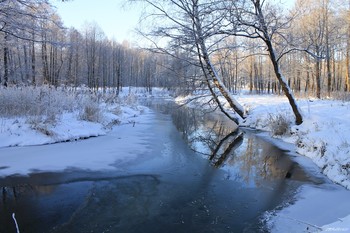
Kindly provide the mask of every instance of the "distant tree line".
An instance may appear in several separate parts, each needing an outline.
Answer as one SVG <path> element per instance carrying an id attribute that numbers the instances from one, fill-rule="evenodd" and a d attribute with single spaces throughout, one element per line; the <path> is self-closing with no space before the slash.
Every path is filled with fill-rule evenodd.
<path id="1" fill-rule="evenodd" d="M 335 93 L 350 93 L 350 0 L 297 0 L 291 8 L 287 9 L 282 5 L 272 1 L 252 0 L 225 1 L 219 0 L 181 0 L 177 1 L 169 0 L 129 0 L 133 2 L 145 2 L 152 10 L 145 19 L 152 17 L 154 28 L 146 29 L 144 34 L 155 41 L 160 38 L 167 37 L 171 44 L 165 47 L 157 45 L 155 50 L 161 51 L 178 59 L 177 54 L 196 54 L 195 42 L 206 41 L 200 48 L 206 47 L 211 63 L 227 88 L 234 93 L 244 89 L 254 93 L 282 93 L 283 89 L 280 82 L 275 78 L 275 67 L 270 58 L 271 49 L 265 41 L 270 41 L 273 47 L 275 58 L 283 75 L 292 91 L 298 95 L 322 97 L 329 96 Z M 203 32 L 201 38 L 195 36 L 198 25 Z M 186 58 L 187 64 L 196 63 Z M 154 22 L 163 22 L 160 26 Z M 195 15 L 199 16 L 196 23 Z M 207 57 L 202 54 L 201 58 Z"/>
<path id="2" fill-rule="evenodd" d="M 350 92 L 350 1 L 346 0 L 297 0 L 293 9 L 289 12 L 284 11 L 288 16 L 289 20 L 282 32 L 282 37 L 288 42 L 288 46 L 281 40 L 275 43 L 278 50 L 285 54 L 280 61 L 281 67 L 290 87 L 295 93 L 299 93 L 306 96 L 310 95 L 319 97 L 329 96 L 333 93 L 346 92 Z M 230 77 L 225 81 L 232 89 L 241 88 L 231 84 L 243 85 L 248 88 L 251 92 L 264 93 L 278 93 L 281 91 L 280 87 L 272 77 L 271 79 L 272 67 L 265 55 L 266 53 L 265 48 L 250 39 L 247 39 L 243 41 L 244 46 L 237 46 L 236 49 L 224 50 L 217 54 L 221 71 L 225 73 L 224 77 Z M 278 9 L 274 11 L 272 9 L 270 15 L 275 21 L 280 20 L 276 15 L 276 11 L 282 11 L 284 9 Z"/>
<path id="3" fill-rule="evenodd" d="M 47 0 L 33 0 L 25 1 L 9 0 L 0 2 L 0 83 L 5 86 L 12 85 L 39 85 L 46 84 L 56 86 L 62 85 L 77 86 L 84 85 L 90 88 L 98 88 L 115 87 L 117 91 L 123 86 L 138 86 L 150 88 L 156 86 L 170 87 L 177 84 L 171 76 L 171 71 L 161 64 L 169 62 L 167 57 L 153 54 L 149 51 L 134 47 L 126 41 L 121 43 L 108 39 L 99 26 L 93 23 L 87 23 L 80 32 L 74 28 L 68 29 L 64 27 L 60 17 Z"/>
<path id="4" fill-rule="evenodd" d="M 61 18 L 47 0 L 8 0 L 0 2 L 0 84 L 5 86 L 12 85 L 38 85 L 47 84 L 55 86 L 63 85 L 76 86 L 85 85 L 90 88 L 101 88 L 114 87 L 118 92 L 121 86 L 137 86 L 150 89 L 155 86 L 173 88 L 186 92 L 207 88 L 205 82 L 200 78 L 203 74 L 199 66 L 193 62 L 193 48 L 189 49 L 190 44 L 185 45 L 174 37 L 168 47 L 172 51 L 161 53 L 157 50 L 148 50 L 137 48 L 128 42 L 119 43 L 107 38 L 99 26 L 93 23 L 87 24 L 81 30 L 64 28 Z M 278 60 L 281 70 L 293 92 L 302 95 L 322 97 L 334 93 L 350 93 L 350 0 L 297 0 L 293 9 L 288 10 L 270 5 L 263 6 L 269 9 L 266 14 L 267 25 L 273 36 L 278 33 L 280 39 L 274 41 L 275 48 L 283 55 Z M 257 41 L 250 37 L 237 37 L 233 36 L 210 37 L 210 40 L 217 39 L 209 48 L 209 55 L 225 86 L 232 92 L 238 92 L 244 89 L 254 93 L 282 93 L 281 86 L 274 77 L 273 66 L 268 58 L 266 48 L 261 41 Z M 215 19 L 211 22 L 206 19 L 208 31 L 215 27 Z M 284 16 L 283 25 L 278 23 L 282 20 L 279 15 L 282 11 Z M 243 6 L 247 1 L 240 0 Z M 202 4 L 215 4 L 211 1 Z"/>

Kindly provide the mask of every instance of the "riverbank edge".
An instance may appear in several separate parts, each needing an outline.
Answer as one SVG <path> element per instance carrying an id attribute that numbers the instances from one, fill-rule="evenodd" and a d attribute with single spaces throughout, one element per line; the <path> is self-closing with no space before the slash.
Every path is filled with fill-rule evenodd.
<path id="1" fill-rule="evenodd" d="M 299 106 L 303 112 L 304 122 L 298 126 L 294 124 L 294 116 L 289 105 L 287 100 L 284 96 L 268 95 L 238 95 L 236 100 L 243 105 L 246 112 L 246 119 L 240 121 L 240 126 L 269 133 L 271 138 L 295 145 L 295 150 L 297 154 L 310 158 L 320 169 L 320 171 L 336 184 L 339 184 L 350 190 L 350 131 L 348 126 L 350 122 L 347 117 L 350 119 L 350 103 L 336 100 L 324 100 L 304 99 L 298 100 Z M 209 102 L 209 97 L 200 98 L 189 95 L 176 98 L 175 100 L 179 105 L 186 103 L 191 107 L 205 106 L 203 105 Z M 275 119 L 280 119 L 288 123 L 288 129 L 281 135 L 273 134 L 274 129 L 279 122 Z M 229 110 L 229 106 L 225 105 L 226 109 Z M 341 107 L 341 110 L 336 109 Z"/>
<path id="2" fill-rule="evenodd" d="M 289 105 L 287 100 L 284 96 L 268 95 L 236 95 L 237 101 L 243 105 L 246 112 L 246 119 L 240 121 L 240 126 L 248 129 L 260 131 L 265 140 L 268 136 L 270 142 L 280 148 L 285 149 L 281 144 L 288 144 L 288 150 L 296 154 L 310 159 L 318 167 L 319 171 L 337 185 L 349 190 L 350 188 L 350 175 L 348 171 L 350 167 L 350 131 L 348 126 L 350 125 L 350 113 L 350 102 L 335 100 L 301 99 L 298 102 L 303 114 L 304 119 L 303 124 L 296 126 L 294 123 L 294 116 Z M 338 219 L 340 221 L 327 221 L 331 223 L 321 226 L 311 226 L 306 222 L 298 222 L 305 226 L 306 232 L 344 232 L 350 230 L 350 212 L 348 214 Z M 206 95 L 201 98 L 190 95 L 177 97 L 175 101 L 180 105 L 186 104 L 193 108 L 204 107 L 205 103 L 209 103 L 210 98 Z M 266 214 L 264 221 L 270 226 L 269 229 L 274 232 L 279 232 L 273 227 L 276 222 L 283 225 L 281 219 L 289 217 L 283 216 L 276 212 L 270 212 Z M 273 132 L 276 123 L 275 119 L 281 119 L 288 123 L 288 129 L 281 135 L 274 135 Z M 284 229 L 293 232 L 293 227 L 290 226 Z M 294 211 L 287 207 L 285 212 Z M 229 107 L 226 103 L 225 108 L 229 111 Z"/>

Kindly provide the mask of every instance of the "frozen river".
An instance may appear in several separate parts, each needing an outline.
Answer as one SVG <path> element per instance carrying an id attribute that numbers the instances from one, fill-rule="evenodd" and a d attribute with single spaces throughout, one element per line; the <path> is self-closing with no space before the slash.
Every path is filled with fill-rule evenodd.
<path id="1" fill-rule="evenodd" d="M 263 217 L 266 211 L 274 210 L 293 202 L 298 189 L 304 185 L 318 186 L 328 182 L 321 176 L 312 174 L 290 158 L 285 152 L 249 132 L 237 131 L 235 126 L 216 115 L 204 115 L 195 110 L 183 108 L 175 108 L 172 103 L 154 103 L 150 105 L 152 112 L 146 112 L 142 122 L 119 126 L 105 136 L 80 141 L 41 146 L 10 148 L 0 148 L 0 188 L 1 201 L 0 210 L 0 232 L 17 232 L 12 214 L 14 213 L 21 232 L 121 232 L 125 233 L 134 232 L 202 232 L 266 232 Z"/>

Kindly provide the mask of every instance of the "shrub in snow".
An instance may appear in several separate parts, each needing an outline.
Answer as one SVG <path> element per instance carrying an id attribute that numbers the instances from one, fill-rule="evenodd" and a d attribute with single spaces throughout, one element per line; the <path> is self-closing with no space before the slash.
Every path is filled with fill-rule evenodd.
<path id="1" fill-rule="evenodd" d="M 44 121 L 41 116 L 35 116 L 33 117 L 29 117 L 26 122 L 27 123 L 29 124 L 32 129 L 45 135 L 50 136 L 54 136 L 54 134 L 52 130 L 50 130 L 47 123 L 45 123 L 45 119 Z"/>
<path id="2" fill-rule="evenodd" d="M 116 115 L 122 115 L 123 112 L 120 106 L 121 105 L 116 105 L 112 110 L 111 108 L 111 113 L 112 113 Z"/>
<path id="3" fill-rule="evenodd" d="M 87 101 L 84 105 L 80 111 L 79 116 L 80 119 L 83 120 L 93 122 L 101 122 L 102 120 L 102 115 L 100 107 L 98 103 L 96 102 L 91 101 Z"/>
<path id="4" fill-rule="evenodd" d="M 73 111 L 76 105 L 76 97 L 74 93 L 65 91 L 64 89 L 59 90 L 45 86 L 40 87 L 10 87 L 6 88 L 0 90 L 0 108 L 1 110 L 0 115 L 4 117 L 20 117 L 37 116 L 41 116 L 45 115 L 47 118 L 51 118 L 56 115 L 61 114 L 65 111 Z"/>
<path id="5" fill-rule="evenodd" d="M 106 129 L 110 129 L 109 130 L 113 128 L 113 126 L 120 125 L 121 123 L 122 122 L 118 119 L 115 119 L 111 121 L 103 127 Z"/>
<path id="6" fill-rule="evenodd" d="M 137 95 L 131 92 L 126 96 L 118 97 L 115 90 L 99 91 L 93 91 L 87 88 L 82 87 L 76 88 L 41 86 L 25 86 L 23 87 L 0 87 L 0 118 L 8 119 L 21 120 L 22 124 L 28 124 L 30 128 L 48 136 L 55 136 L 57 128 L 61 127 L 61 117 L 63 120 L 68 112 L 70 116 L 74 116 L 81 120 L 99 123 L 109 129 L 121 122 L 116 115 L 120 116 L 124 114 L 123 105 L 128 105 L 134 108 L 137 106 Z M 7 127 L 3 127 L 0 121 L 0 131 L 6 130 Z"/>
<path id="7" fill-rule="evenodd" d="M 49 124 L 55 124 L 57 117 L 65 112 L 73 112 L 77 110 L 81 113 L 81 118 L 91 121 L 98 121 L 100 117 L 100 111 L 99 102 L 100 96 L 84 89 L 78 90 L 59 88 L 53 88 L 48 86 L 34 87 L 29 86 L 27 87 L 9 87 L 0 89 L 0 117 L 33 117 L 30 122 L 38 121 Z M 108 102 L 112 102 L 117 101 L 115 94 L 111 93 L 107 97 Z M 134 102 L 132 97 L 128 97 L 128 102 Z"/>
<path id="8" fill-rule="evenodd" d="M 290 128 L 290 122 L 286 115 L 280 114 L 275 114 L 277 115 L 270 114 L 270 116 L 268 120 L 268 124 L 272 134 L 275 136 L 280 136 L 284 135 L 288 133 Z"/>
<path id="9" fill-rule="evenodd" d="M 114 104 L 119 102 L 119 98 L 116 93 L 117 92 L 108 92 L 104 93 L 102 97 L 104 102 L 108 104 Z"/>
<path id="10" fill-rule="evenodd" d="M 337 100 L 341 100 L 345 102 L 346 102 L 350 101 L 350 93 L 346 92 L 342 92 L 343 91 L 339 92 L 333 92 L 332 94 L 332 98 Z"/>
<path id="11" fill-rule="evenodd" d="M 136 106 L 137 102 L 137 97 L 134 93 L 130 93 L 130 94 L 124 97 L 124 103 L 127 105 L 132 106 Z"/>

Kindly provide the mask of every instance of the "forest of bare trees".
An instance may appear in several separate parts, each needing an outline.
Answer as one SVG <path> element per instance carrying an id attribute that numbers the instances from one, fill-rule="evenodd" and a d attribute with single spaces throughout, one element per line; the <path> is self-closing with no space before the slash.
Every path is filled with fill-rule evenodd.
<path id="1" fill-rule="evenodd" d="M 118 92 L 121 86 L 141 86 L 150 88 L 154 86 L 165 86 L 164 77 L 161 81 L 162 72 L 160 68 L 164 58 L 159 59 L 146 51 L 131 45 L 127 41 L 120 43 L 113 40 L 109 40 L 98 25 L 91 23 L 86 23 L 83 29 L 79 31 L 74 28 L 64 28 L 60 16 L 55 13 L 55 9 L 50 5 L 48 1 L 42 0 L 20 1 L 10 0 L 0 2 L 0 45 L 1 49 L 0 62 L 0 83 L 5 86 L 12 85 L 39 85 L 46 84 L 56 86 L 67 85 L 76 87 L 82 85 L 92 88 L 109 87 L 115 87 Z"/>
<path id="2" fill-rule="evenodd" d="M 207 88 L 207 83 L 198 77 L 202 75 L 200 67 L 193 63 L 195 46 L 173 37 L 165 47 L 169 50 L 142 49 L 127 42 L 120 43 L 107 37 L 98 25 L 89 22 L 81 29 L 65 28 L 54 8 L 47 0 L 6 0 L 0 2 L 0 82 L 2 86 L 17 85 L 38 85 L 47 84 L 55 86 L 67 85 L 76 87 L 83 85 L 93 88 L 115 87 L 117 92 L 121 86 L 138 86 L 150 88 L 157 86 L 180 89 L 187 93 L 199 88 Z M 350 90 L 350 0 L 298 0 L 292 8 L 286 10 L 280 5 L 274 5 L 268 1 L 261 1 L 269 37 L 273 40 L 273 46 L 276 51 L 279 67 L 294 95 L 313 96 L 320 98 L 345 96 Z M 284 93 L 281 85 L 275 77 L 273 64 L 269 58 L 264 41 L 255 40 L 254 29 L 245 28 L 246 35 L 237 38 L 237 31 L 226 32 L 225 36 L 206 35 L 209 43 L 204 44 L 208 47 L 208 54 L 212 65 L 220 76 L 225 87 L 232 93 L 244 90 L 254 93 Z M 210 33 L 214 31 L 218 18 L 207 18 L 203 29 Z M 242 19 L 243 13 L 234 17 L 224 12 L 225 18 L 221 18 L 220 24 L 230 20 Z M 225 6 L 226 1 L 196 1 L 198 5 L 221 2 L 219 6 Z M 249 7 L 248 3 L 258 1 L 242 0 L 240 7 Z M 157 27 L 159 35 L 163 36 L 161 30 Z M 214 32 L 219 34 L 224 30 Z M 206 9 L 211 10 L 210 5 Z"/>

